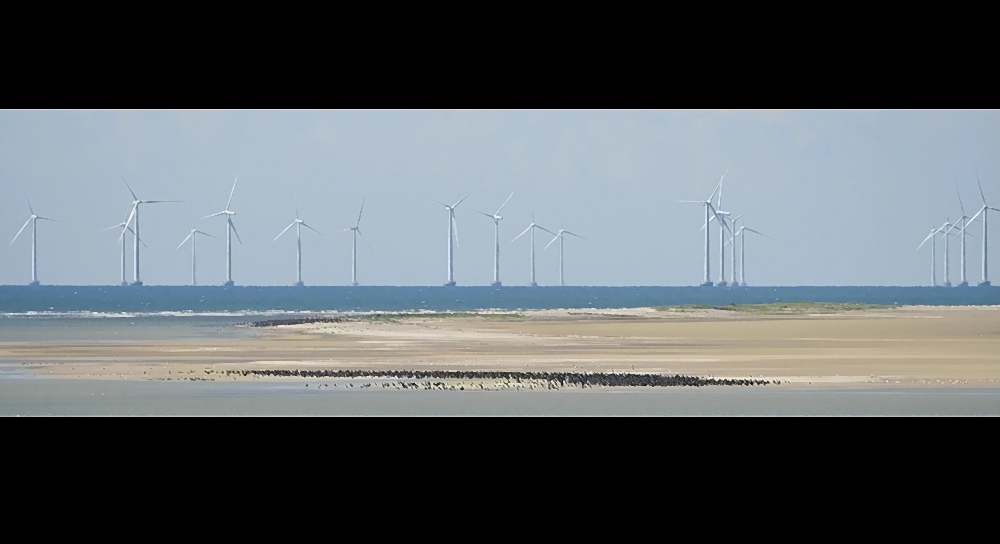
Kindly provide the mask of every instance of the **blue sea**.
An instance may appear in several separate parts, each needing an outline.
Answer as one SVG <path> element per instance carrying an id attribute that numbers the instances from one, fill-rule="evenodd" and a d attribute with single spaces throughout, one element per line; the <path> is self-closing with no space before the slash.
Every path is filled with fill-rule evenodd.
<path id="1" fill-rule="evenodd" d="M 715 305 L 807 301 L 918 305 L 1000 305 L 1000 287 L 945 288 L 941 287 L 747 287 L 728 288 L 708 287 L 495 287 L 479 286 L 458 287 L 324 286 L 308 287 L 248 286 L 225 287 L 213 286 L 0 286 L 0 315 L 118 315 L 125 314 L 148 315 L 251 315 L 290 312 L 359 311 L 464 311 L 482 309 L 514 310 L 572 308 L 620 308 L 677 305 Z"/>

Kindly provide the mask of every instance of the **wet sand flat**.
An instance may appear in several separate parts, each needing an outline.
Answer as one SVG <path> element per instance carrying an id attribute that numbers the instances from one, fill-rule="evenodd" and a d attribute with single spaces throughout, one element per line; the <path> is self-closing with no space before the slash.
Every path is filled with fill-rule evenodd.
<path id="1" fill-rule="evenodd" d="M 551 372 L 635 372 L 778 380 L 782 387 L 992 387 L 1000 385 L 1000 307 L 905 307 L 881 310 L 787 315 L 705 309 L 565 310 L 557 310 L 448 317 L 416 316 L 335 323 L 319 323 L 256 329 L 242 338 L 227 337 L 106 343 L 61 341 L 57 332 L 46 342 L 21 342 L 6 335 L 0 341 L 0 370 L 38 377 L 108 379 L 263 380 L 258 376 L 225 376 L 226 369 L 322 369 L 497 370 Z"/>

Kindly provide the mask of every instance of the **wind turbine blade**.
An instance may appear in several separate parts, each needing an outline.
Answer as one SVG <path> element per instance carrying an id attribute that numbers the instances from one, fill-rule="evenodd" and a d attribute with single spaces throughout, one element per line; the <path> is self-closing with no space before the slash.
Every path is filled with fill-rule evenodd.
<path id="1" fill-rule="evenodd" d="M 321 235 L 325 236 L 323 233 L 314 228 L 303 222 L 302 225 L 303 226 L 320 234 Z"/>
<path id="2" fill-rule="evenodd" d="M 53 222 L 57 222 L 65 224 L 65 222 L 58 220 L 53 219 L 39 216 L 37 216 L 36 219 L 49 221 Z"/>
<path id="3" fill-rule="evenodd" d="M 957 193 L 960 205 L 960 209 L 964 218 L 965 214 L 966 215 L 964 211 L 964 206 L 963 206 L 959 190 L 957 184 L 956 185 L 956 193 Z"/>
<path id="4" fill-rule="evenodd" d="M 741 230 L 745 230 L 756 233 L 757 234 L 773 240 L 773 238 L 756 230 L 745 227 L 741 227 L 740 231 Z"/>
<path id="5" fill-rule="evenodd" d="M 368 242 L 361 232 L 360 230 L 357 230 L 358 235 L 361 236 L 362 239 L 371 252 L 374 257 L 375 255 L 374 250 L 373 250 Z"/>
<path id="6" fill-rule="evenodd" d="M 233 230 L 233 232 L 236 236 L 240 244 L 242 245 L 242 242 L 239 236 L 234 224 L 230 218 L 228 222 L 229 227 Z"/>
<path id="7" fill-rule="evenodd" d="M 919 250 L 928 240 L 932 239 L 935 234 L 937 234 L 937 229 L 933 230 L 932 230 L 930 234 L 924 239 L 918 247 L 917 250 Z"/>
<path id="8" fill-rule="evenodd" d="M 222 241 L 222 239 L 220 238 L 203 231 L 198 230 L 194 232 L 198 233 L 196 234 L 200 234 Z"/>
<path id="9" fill-rule="evenodd" d="M 477 213 L 493 219 L 495 218 L 494 215 L 488 214 L 484 212 L 478 211 L 474 212 Z"/>
<path id="10" fill-rule="evenodd" d="M 30 203 L 30 200 L 25 193 L 26 200 L 29 208 L 29 211 L 31 215 L 35 215 L 33 211 L 33 209 Z"/>
<path id="11" fill-rule="evenodd" d="M 104 229 L 102 229 L 97 232 L 102 232 L 118 228 L 123 228 L 125 225 L 125 223 L 121 223 Z"/>
<path id="12" fill-rule="evenodd" d="M 33 219 L 29 217 L 29 218 L 26 222 L 11 241 L 9 245 L 12 245 L 13 243 L 17 238 L 20 234 L 27 226 L 32 220 Z"/>
<path id="13" fill-rule="evenodd" d="M 221 215 L 223 215 L 227 212 L 223 211 L 221 212 L 216 213 L 200 218 L 203 219 L 209 218 Z"/>
<path id="14" fill-rule="evenodd" d="M 297 203 L 295 206 L 295 215 L 296 219 L 299 219 L 299 213 L 297 207 Z"/>
<path id="15" fill-rule="evenodd" d="M 447 208 L 449 206 L 445 204 L 424 194 L 417 191 L 413 191 L 420 195 Z"/>
<path id="16" fill-rule="evenodd" d="M 137 202 L 133 206 L 131 211 L 127 217 L 126 221 L 124 222 L 124 226 L 122 230 L 122 233 L 120 237 L 120 241 L 123 239 L 125 231 L 128 227 L 131 222 L 132 218 L 135 216 L 138 204 Z"/>
<path id="17" fill-rule="evenodd" d="M 366 198 L 365 200 L 364 198 L 360 209 L 358 218 L 356 224 L 356 228 L 359 227 L 360 223 L 360 219 L 361 219 L 365 202 Z"/>
<path id="18" fill-rule="evenodd" d="M 500 211 L 502 211 L 503 207 L 508 203 L 511 197 L 512 197 L 514 193 L 512 190 L 512 192 L 501 206 L 494 215 L 499 215 Z"/>
<path id="19" fill-rule="evenodd" d="M 709 202 L 715 197 L 716 193 L 720 190 L 722 182 L 720 181 L 710 197 L 707 199 Z"/>
<path id="20" fill-rule="evenodd" d="M 452 206 L 450 207 L 453 209 L 463 202 L 466 199 L 470 196 L 471 196 L 472 192 L 470 192 L 470 193 L 457 202 Z"/>
<path id="21" fill-rule="evenodd" d="M 149 247 L 140 237 L 139 240 L 139 241 L 143 246 L 147 248 Z M 134 235 L 134 232 L 133 233 Z"/>
<path id="22" fill-rule="evenodd" d="M 286 232 L 293 226 L 296 224 L 294 221 L 293 222 L 277 235 L 273 241 L 276 241 L 282 235 Z"/>
<path id="23" fill-rule="evenodd" d="M 556 235 L 557 234 L 541 226 L 536 224 L 535 227 L 540 229 L 551 234 L 552 234 Z"/>
<path id="24" fill-rule="evenodd" d="M 226 210 L 229 210 L 231 202 L 235 189 L 236 183 L 238 179 L 238 173 L 235 179 L 234 178 L 234 183 L 232 189 L 231 188 L 231 193 L 227 202 Z"/>
<path id="25" fill-rule="evenodd" d="M 569 231 L 564 231 L 565 234 L 569 234 L 576 237 L 589 241 L 588 239 L 577 234 L 573 233 Z"/>
<path id="26" fill-rule="evenodd" d="M 193 231 L 189 233 L 189 234 L 177 247 L 176 249 L 178 249 L 184 245 L 188 240 L 192 238 L 192 237 L 195 233 L 195 231 Z"/>
<path id="27" fill-rule="evenodd" d="M 695 201 L 681 200 L 677 202 L 684 203 L 694 203 L 703 204 L 706 202 L 704 201 Z"/>
<path id="28" fill-rule="evenodd" d="M 121 173 L 117 168 L 117 167 L 113 160 L 111 162 L 123 181 L 126 185 L 132 196 L 134 201 L 138 199 L 134 192 L 129 185 L 122 174 Z"/>
<path id="29" fill-rule="evenodd" d="M 561 237 L 558 235 L 557 235 L 543 248 L 543 252 L 546 249 L 553 243 L 558 239 Z"/>
<path id="30" fill-rule="evenodd" d="M 525 234 L 534 226 L 534 223 L 530 224 L 525 230 L 513 239 L 512 239 L 511 243 Z"/>
<path id="31" fill-rule="evenodd" d="M 149 200 L 147 201 L 141 201 L 141 203 L 151 204 L 152 203 L 180 203 L 184 201 L 170 200 Z"/>
<path id="32" fill-rule="evenodd" d="M 355 229 L 353 228 L 347 228 L 337 231 L 338 233 L 350 231 Z"/>

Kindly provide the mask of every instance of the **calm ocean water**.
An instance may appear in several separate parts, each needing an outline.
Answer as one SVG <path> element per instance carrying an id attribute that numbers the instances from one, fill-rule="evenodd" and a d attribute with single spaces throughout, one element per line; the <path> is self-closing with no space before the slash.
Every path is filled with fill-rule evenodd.
<path id="1" fill-rule="evenodd" d="M 751 287 L 729 288 L 701 287 L 445 287 L 348 287 L 344 286 L 292 287 L 145 286 L 141 287 L 97 286 L 0 286 L 0 314 L 91 312 L 99 314 L 133 313 L 150 314 L 179 312 L 235 314 L 300 311 L 405 311 L 409 310 L 458 311 L 486 309 L 624 308 L 649 306 L 698 304 L 715 305 L 801 301 L 939 305 L 1000 305 L 1000 287 L 947 288 L 921 287 Z"/>

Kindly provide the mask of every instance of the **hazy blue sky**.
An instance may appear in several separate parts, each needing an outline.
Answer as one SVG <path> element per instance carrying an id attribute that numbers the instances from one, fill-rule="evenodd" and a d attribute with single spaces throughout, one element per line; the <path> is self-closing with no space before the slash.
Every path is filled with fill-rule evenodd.
<path id="1" fill-rule="evenodd" d="M 529 282 L 528 237 L 509 243 L 534 218 L 553 232 L 563 226 L 590 240 L 566 240 L 566 282 L 571 285 L 695 285 L 702 279 L 702 207 L 677 201 L 707 198 L 728 166 L 722 208 L 735 214 L 747 211 L 746 224 L 775 238 L 751 238 L 747 246 L 747 280 L 753 285 L 920 285 L 929 283 L 929 249 L 914 250 L 932 227 L 959 216 L 956 183 L 970 216 L 981 206 L 973 168 L 977 168 L 989 203 L 1000 208 L 1000 114 L 996 111 L 22 111 L 1 110 L 0 127 L 0 284 L 25 284 L 30 276 L 30 233 L 7 245 L 29 215 L 23 190 L 38 213 L 67 223 L 39 223 L 39 280 L 46 284 L 114 284 L 120 279 L 117 233 L 97 231 L 124 220 L 131 197 L 112 165 L 112 158 L 141 199 L 177 199 L 185 203 L 146 206 L 141 211 L 142 279 L 147 284 L 187 284 L 190 279 L 190 250 L 174 248 L 188 234 L 192 220 L 224 209 L 235 174 L 240 173 L 232 207 L 243 244 L 234 247 L 233 280 L 242 285 L 283 285 L 295 282 L 295 236 L 271 240 L 294 219 L 296 204 L 303 218 L 327 236 L 303 232 L 303 280 L 310 285 L 349 284 L 351 235 L 336 231 L 352 226 L 363 198 L 368 198 L 360 228 L 376 252 L 359 247 L 359 283 L 384 285 L 441 285 L 446 279 L 447 211 L 414 191 L 451 203 L 473 192 L 456 211 L 459 235 L 454 274 L 459 285 L 485 285 L 492 281 L 493 222 L 474 211 L 491 213 L 515 190 L 501 221 L 501 281 L 518 286 Z M 224 282 L 224 242 L 199 240 L 199 284 Z M 542 252 L 551 237 L 537 239 L 537 280 L 542 285 L 558 284 L 558 243 Z M 968 251 L 971 284 L 979 282 L 981 226 Z M 993 269 L 1000 275 L 1000 213 L 991 224 Z M 197 220 L 198 227 L 224 239 L 224 219 Z M 718 271 L 718 233 L 713 223 L 712 280 Z M 952 281 L 958 283 L 958 240 L 952 244 Z"/>

